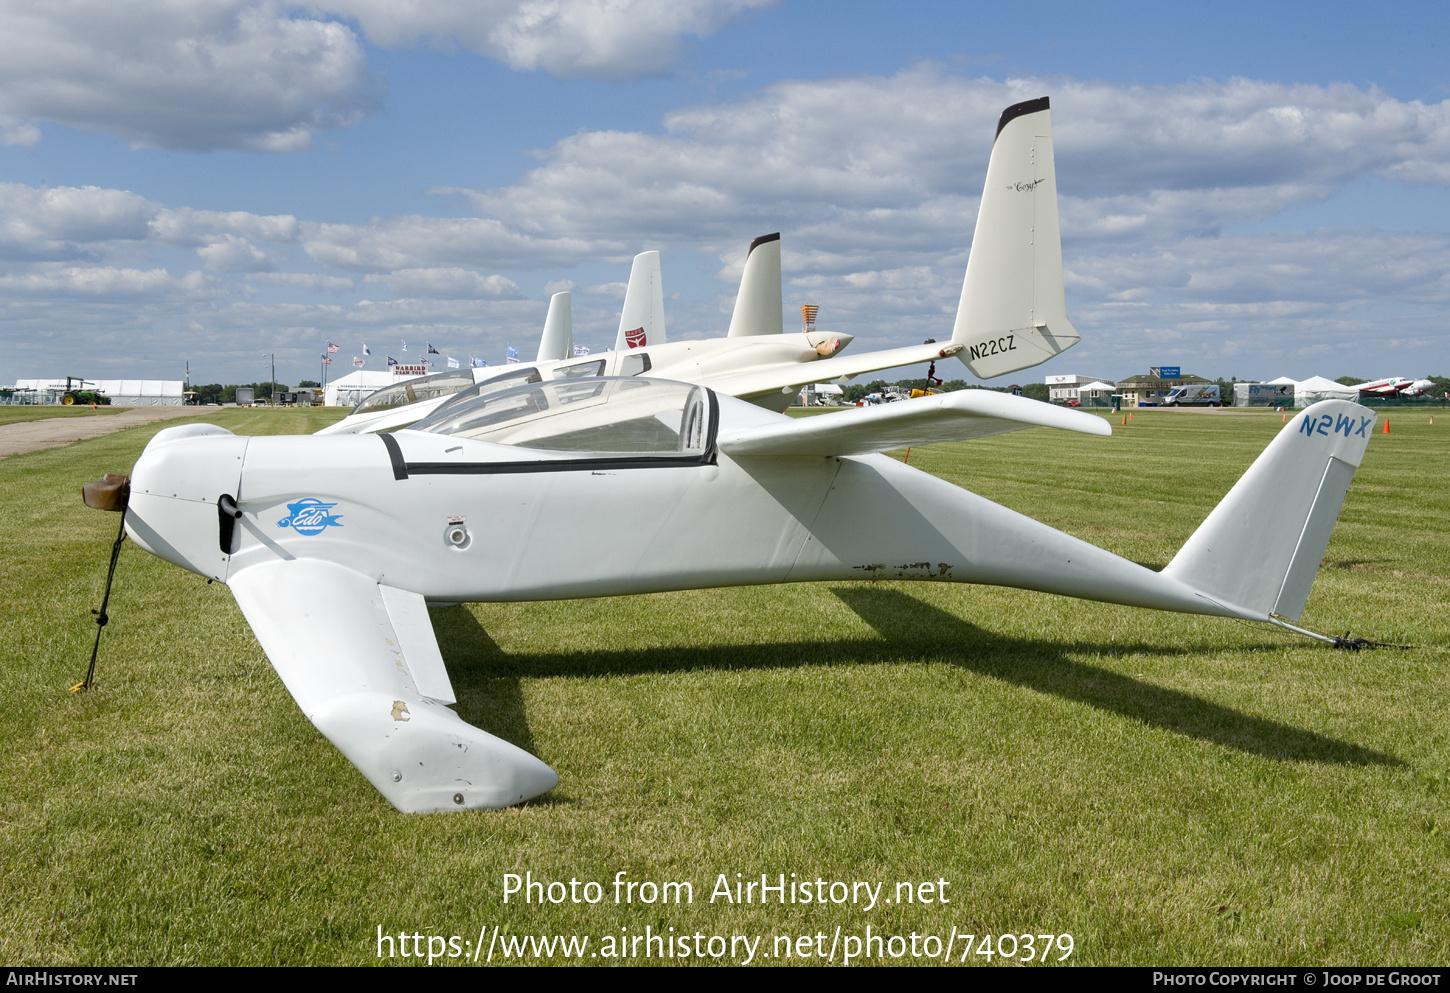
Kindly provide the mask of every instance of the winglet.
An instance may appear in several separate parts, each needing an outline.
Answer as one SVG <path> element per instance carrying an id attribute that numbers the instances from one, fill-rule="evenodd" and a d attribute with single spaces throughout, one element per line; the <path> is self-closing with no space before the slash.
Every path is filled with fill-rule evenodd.
<path id="1" fill-rule="evenodd" d="M 756 238 L 750 245 L 727 336 L 732 338 L 783 333 L 780 234 L 776 232 Z"/>
<path id="2" fill-rule="evenodd" d="M 1272 614 L 1299 620 L 1356 468 L 1361 463 L 1378 416 L 1373 410 L 1348 401 L 1325 399 L 1292 418 L 1161 572 L 1215 599 L 1260 617 Z"/>
<path id="3" fill-rule="evenodd" d="M 1066 316 L 1054 157 L 1048 97 L 1013 104 L 1002 112 L 992 150 L 952 339 L 963 348 L 957 355 L 978 378 L 991 378 L 1040 364 L 1076 344 L 1080 338 Z"/>
<path id="4" fill-rule="evenodd" d="M 571 296 L 568 291 L 552 294 L 536 360 L 540 362 L 570 358 L 572 354 L 572 317 Z"/>
<path id="5" fill-rule="evenodd" d="M 634 258 L 620 321 L 615 347 L 616 352 L 632 348 L 664 344 L 666 340 L 660 258 L 658 250 L 640 253 Z"/>

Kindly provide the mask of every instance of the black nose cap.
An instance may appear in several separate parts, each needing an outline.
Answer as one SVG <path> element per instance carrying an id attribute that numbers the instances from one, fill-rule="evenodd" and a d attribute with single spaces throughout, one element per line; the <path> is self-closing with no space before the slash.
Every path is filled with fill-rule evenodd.
<path id="1" fill-rule="evenodd" d="M 130 476 L 123 474 L 107 474 L 100 480 L 86 484 L 80 489 L 85 505 L 94 509 L 124 512 L 128 503 L 130 491 Z"/>

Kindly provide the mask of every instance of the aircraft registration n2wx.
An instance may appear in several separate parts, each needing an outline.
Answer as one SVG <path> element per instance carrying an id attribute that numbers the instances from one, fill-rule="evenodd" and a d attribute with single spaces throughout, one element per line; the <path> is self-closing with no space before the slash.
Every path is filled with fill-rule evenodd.
<path id="1" fill-rule="evenodd" d="M 474 395 L 519 383 L 597 375 L 644 375 L 695 383 L 782 412 L 804 385 L 957 356 L 977 378 L 989 379 L 1043 363 L 1077 343 L 1080 337 L 1066 317 L 1049 100 L 1045 97 L 1009 106 L 1002 112 L 994 141 L 951 340 L 865 352 L 843 352 L 852 336 L 814 331 L 783 333 L 780 234 L 758 237 L 750 246 L 728 332 L 723 338 L 667 341 L 659 251 L 643 252 L 634 259 L 613 351 L 600 356 L 567 357 L 573 328 L 569 294 L 556 294 L 551 301 L 536 363 L 453 371 L 396 383 L 364 399 L 350 416 L 317 432 L 323 435 L 391 430 L 415 422 L 462 394 Z"/>
<path id="2" fill-rule="evenodd" d="M 461 720 L 428 614 L 428 603 L 563 599 L 752 584 L 876 578 L 991 584 L 1140 607 L 1294 625 L 1304 606 L 1339 511 L 1375 423 L 1375 413 L 1349 401 L 1325 400 L 1294 416 L 1161 573 L 1140 566 L 879 453 L 1039 426 L 1105 436 L 1112 430 L 1101 417 L 995 391 L 963 391 L 796 420 L 698 385 L 643 377 L 591 377 L 524 384 L 460 401 L 395 434 L 243 437 L 204 423 L 161 430 L 112 493 L 127 533 L 146 551 L 228 586 L 281 679 L 308 718 L 392 804 L 402 811 L 443 811 L 512 805 L 552 789 L 558 776 L 538 758 Z M 584 522 L 585 506 L 607 529 Z"/>

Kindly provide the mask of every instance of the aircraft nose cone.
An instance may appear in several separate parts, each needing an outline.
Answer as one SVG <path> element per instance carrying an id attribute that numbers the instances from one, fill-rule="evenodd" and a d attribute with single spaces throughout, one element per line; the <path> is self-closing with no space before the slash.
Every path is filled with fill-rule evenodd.
<path id="1" fill-rule="evenodd" d="M 531 799 L 551 790 L 558 785 L 559 777 L 555 771 L 536 757 L 524 753 L 530 761 L 519 763 L 515 771 L 517 787 L 520 793 L 519 802 Z"/>

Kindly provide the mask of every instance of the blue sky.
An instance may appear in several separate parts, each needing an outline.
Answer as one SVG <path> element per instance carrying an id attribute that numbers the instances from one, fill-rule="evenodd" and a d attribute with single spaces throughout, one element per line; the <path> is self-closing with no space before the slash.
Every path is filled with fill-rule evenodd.
<path id="1" fill-rule="evenodd" d="M 610 344 L 631 255 L 661 249 L 672 337 L 723 334 L 746 245 L 758 234 L 781 230 L 788 306 L 820 304 L 820 327 L 857 335 L 853 349 L 886 347 L 949 334 L 997 112 L 1016 99 L 1052 96 L 1069 312 L 1084 340 L 1068 354 L 1016 378 L 1075 371 L 1118 377 L 1162 363 L 1212 376 L 1415 375 L 1450 373 L 1450 80 L 1445 7 L 1428 5 L 1190 4 L 1003 5 L 621 0 L 533 0 L 269 3 L 248 0 L 0 3 L 0 383 L 35 376 L 179 378 L 189 359 L 194 382 L 258 379 L 262 352 L 276 352 L 280 380 L 315 378 L 326 341 L 341 345 L 340 374 L 367 341 L 374 366 L 404 340 L 500 362 L 508 343 L 532 352 L 552 290 L 574 289 L 576 341 Z"/>

